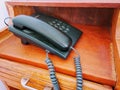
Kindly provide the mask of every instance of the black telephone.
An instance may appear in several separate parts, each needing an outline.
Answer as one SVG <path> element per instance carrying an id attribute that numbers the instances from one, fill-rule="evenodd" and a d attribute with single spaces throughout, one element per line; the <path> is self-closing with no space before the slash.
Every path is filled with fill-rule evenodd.
<path id="1" fill-rule="evenodd" d="M 22 15 L 16 16 L 16 17 L 12 19 L 13 22 L 13 26 L 9 26 L 9 30 L 15 34 L 17 36 L 21 38 L 21 42 L 24 44 L 26 44 L 31 43 L 44 48 L 45 49 L 49 50 L 52 53 L 56 54 L 61 57 L 64 58 L 66 58 L 68 55 L 71 49 L 70 47 L 72 47 L 76 42 L 78 40 L 82 33 L 81 31 L 70 25 L 65 22 L 51 16 L 50 16 L 43 14 L 35 14 L 31 16 Z"/>
<path id="2" fill-rule="evenodd" d="M 78 90 L 82 90 L 82 72 L 80 62 L 80 56 L 76 49 L 73 48 L 74 44 L 76 43 L 80 36 L 81 36 L 82 32 L 76 28 L 70 25 L 65 22 L 51 16 L 50 16 L 43 14 L 39 13 L 41 14 L 35 14 L 31 16 L 22 15 L 16 16 L 16 17 L 12 19 L 14 25 L 8 26 L 10 31 L 14 33 L 17 36 L 21 38 L 21 42 L 24 44 L 34 44 L 38 46 L 42 47 L 47 50 L 46 59 L 45 61 L 48 66 L 50 73 L 50 77 L 54 87 L 54 90 L 60 90 L 60 87 L 57 79 L 55 73 L 54 66 L 52 63 L 52 62 L 48 56 L 49 51 L 63 58 L 67 58 L 68 55 L 71 49 L 73 49 L 78 55 L 78 57 L 75 57 L 74 60 L 76 68 L 77 85 L 76 89 Z"/>

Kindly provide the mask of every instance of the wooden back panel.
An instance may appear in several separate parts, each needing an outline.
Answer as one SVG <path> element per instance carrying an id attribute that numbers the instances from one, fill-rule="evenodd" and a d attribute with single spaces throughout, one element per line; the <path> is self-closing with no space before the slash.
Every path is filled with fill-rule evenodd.
<path id="1" fill-rule="evenodd" d="M 32 15 L 30 14 L 42 12 L 46 14 L 60 18 L 70 23 L 72 22 L 73 23 L 77 23 L 85 25 L 90 25 L 105 26 L 111 26 L 111 22 L 113 14 L 113 9 L 101 8 L 72 8 L 56 7 L 41 7 L 25 6 L 15 6 L 13 7 L 14 11 L 14 14 L 15 16 L 21 14 Z"/>
<path id="2" fill-rule="evenodd" d="M 109 9 L 97 8 L 69 8 L 59 7 L 61 8 L 55 7 L 34 7 L 36 13 L 37 12 L 43 12 L 49 15 L 55 16 L 59 18 L 61 18 L 71 23 L 77 23 L 85 25 L 93 25 L 106 26 L 110 26 L 111 24 L 111 20 L 113 13 L 113 9 Z"/>

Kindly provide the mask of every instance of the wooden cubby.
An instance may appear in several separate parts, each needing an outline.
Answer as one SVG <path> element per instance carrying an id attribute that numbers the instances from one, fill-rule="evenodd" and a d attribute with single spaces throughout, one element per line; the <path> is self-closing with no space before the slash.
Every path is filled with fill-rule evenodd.
<path id="1" fill-rule="evenodd" d="M 57 1 L 51 1 L 53 0 L 47 1 L 48 0 L 40 1 L 31 1 L 29 2 L 24 0 L 22 1 L 15 0 L 11 1 L 7 1 L 6 3 L 9 13 L 10 16 L 13 17 L 20 14 L 32 15 L 32 14 L 41 12 L 50 15 L 64 20 L 82 31 L 83 31 L 83 35 L 82 35 L 77 43 L 76 42 L 75 48 L 79 51 L 81 58 L 81 62 L 83 74 L 83 79 L 88 80 L 105 85 L 107 85 L 118 88 L 119 82 L 119 65 L 118 67 L 119 58 L 118 54 L 120 50 L 118 50 L 119 45 L 119 38 L 117 38 L 117 45 L 116 42 L 116 26 L 118 23 L 119 9 L 115 9 L 120 7 L 120 4 L 114 3 L 111 1 L 106 1 L 106 3 L 99 2 L 97 1 L 93 1 L 93 2 L 88 0 L 88 2 L 81 1 L 75 2 L 71 0 L 69 1 L 63 1 L 63 0 L 60 2 L 56 0 Z M 45 59 L 45 51 L 42 49 L 38 47 L 31 45 L 26 46 L 21 44 L 20 39 L 19 39 L 13 35 L 12 36 L 0 44 L 0 57 L 10 60 L 22 63 L 27 64 L 45 69 L 47 69 L 47 67 L 44 61 Z M 76 77 L 75 76 L 75 72 L 74 63 L 72 59 L 73 56 L 75 55 L 73 51 L 72 51 L 69 56 L 66 60 L 64 60 L 54 55 L 49 55 L 52 60 L 55 66 L 57 72 L 67 75 Z M 115 69 L 116 65 L 117 67 L 116 72 Z M 9 44 L 10 47 L 6 48 Z M 116 79 L 116 75 L 118 76 Z M 116 81 L 118 81 L 117 85 Z"/>

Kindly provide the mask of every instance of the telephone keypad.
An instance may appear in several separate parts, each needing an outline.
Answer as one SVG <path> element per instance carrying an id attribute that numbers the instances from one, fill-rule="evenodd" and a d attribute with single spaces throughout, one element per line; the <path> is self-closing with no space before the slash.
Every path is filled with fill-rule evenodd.
<path id="1" fill-rule="evenodd" d="M 70 32 L 69 26 L 62 22 L 56 19 L 57 20 L 49 21 L 48 24 L 49 24 L 56 28 L 56 29 L 60 29 L 58 30 L 65 32 L 66 34 L 69 30 Z"/>
<path id="2" fill-rule="evenodd" d="M 39 18 L 44 21 L 48 23 L 50 25 L 56 28 L 57 29 L 58 29 L 63 32 L 67 33 L 71 30 L 69 29 L 73 29 L 74 28 L 70 27 L 71 26 L 57 19 L 53 18 L 40 15 L 36 17 L 36 18 L 40 19 Z"/>
<path id="3" fill-rule="evenodd" d="M 80 36 L 82 32 L 72 26 L 65 22 L 51 16 L 43 15 L 45 14 L 39 14 L 41 15 L 37 15 L 38 16 L 36 17 L 36 14 L 34 17 L 35 17 L 41 20 L 47 23 L 57 29 L 65 33 L 69 36 L 74 36 L 79 37 Z M 74 38 L 76 37 L 71 37 Z M 78 35 L 78 33 L 79 33 L 79 34 Z"/>

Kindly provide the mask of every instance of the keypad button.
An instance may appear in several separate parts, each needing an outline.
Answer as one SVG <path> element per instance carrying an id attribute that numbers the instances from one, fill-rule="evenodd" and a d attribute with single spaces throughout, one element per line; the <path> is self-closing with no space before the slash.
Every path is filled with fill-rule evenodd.
<path id="1" fill-rule="evenodd" d="M 68 28 L 64 29 L 67 31 L 70 31 L 70 29 Z"/>
<path id="2" fill-rule="evenodd" d="M 51 25 L 53 25 L 53 23 L 51 22 L 48 23 Z"/>
<path id="3" fill-rule="evenodd" d="M 64 30 L 64 32 L 69 32 L 65 30 Z"/>
<path id="4" fill-rule="evenodd" d="M 55 24 L 57 22 L 53 21 L 52 23 Z"/>
<path id="5" fill-rule="evenodd" d="M 60 26 L 59 29 L 59 30 L 63 30 Z"/>
<path id="6" fill-rule="evenodd" d="M 57 23 L 58 27 L 60 24 L 61 23 Z"/>
<path id="7" fill-rule="evenodd" d="M 57 22 L 61 24 L 63 22 L 59 21 Z"/>
<path id="8" fill-rule="evenodd" d="M 56 22 L 59 20 L 55 19 Z"/>
<path id="9" fill-rule="evenodd" d="M 65 29 L 65 26 L 62 26 L 63 29 Z"/>
<path id="10" fill-rule="evenodd" d="M 56 26 L 55 24 L 54 27 L 58 28 L 57 24 Z"/>

